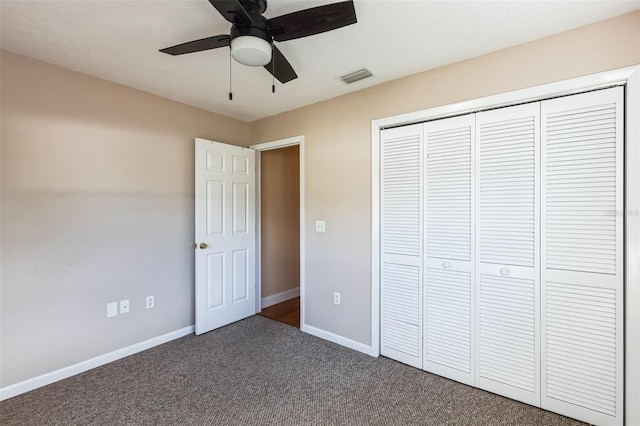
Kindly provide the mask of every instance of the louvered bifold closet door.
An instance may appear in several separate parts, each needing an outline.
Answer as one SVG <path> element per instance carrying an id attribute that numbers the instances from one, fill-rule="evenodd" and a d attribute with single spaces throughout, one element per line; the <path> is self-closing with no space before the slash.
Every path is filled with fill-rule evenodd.
<path id="1" fill-rule="evenodd" d="M 474 240 L 474 208 L 473 179 L 474 115 L 469 115 L 425 123 L 424 127 L 425 149 L 425 228 L 424 325 L 424 340 L 423 365 L 426 370 L 471 385 L 475 385 L 473 320 L 475 313 L 475 295 L 472 288 Z"/>
<path id="2" fill-rule="evenodd" d="M 421 124 L 391 129 L 381 131 L 381 323 L 381 355 L 400 361 L 418 368 L 422 368 L 422 186 L 422 145 L 423 137 Z"/>
<path id="3" fill-rule="evenodd" d="M 623 424 L 623 136 L 623 88 L 617 87 L 542 102 L 542 152 L 543 158 L 542 181 L 544 194 L 542 206 L 542 407 L 595 424 Z"/>
<path id="4" fill-rule="evenodd" d="M 539 130 L 539 102 L 479 113 L 476 117 L 477 167 L 476 189 L 478 201 L 476 289 L 477 293 L 477 337 L 478 341 L 477 372 L 477 386 L 533 405 L 540 405 L 539 308 Z"/>

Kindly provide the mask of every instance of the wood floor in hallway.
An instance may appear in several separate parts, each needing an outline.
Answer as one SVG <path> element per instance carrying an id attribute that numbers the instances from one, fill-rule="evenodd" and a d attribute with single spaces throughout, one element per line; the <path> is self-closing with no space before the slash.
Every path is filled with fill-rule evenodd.
<path id="1" fill-rule="evenodd" d="M 300 329 L 300 297 L 297 297 L 262 309 L 260 315 L 295 327 Z"/>

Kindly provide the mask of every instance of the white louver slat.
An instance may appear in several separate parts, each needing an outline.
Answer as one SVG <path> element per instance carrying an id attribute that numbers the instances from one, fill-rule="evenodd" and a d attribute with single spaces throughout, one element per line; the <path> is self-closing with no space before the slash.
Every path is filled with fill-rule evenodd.
<path id="1" fill-rule="evenodd" d="M 549 397 L 565 401 L 612 416 L 616 415 L 617 371 L 615 353 L 616 331 L 616 299 L 615 290 L 611 289 L 551 282 L 547 282 L 546 291 L 546 309 L 547 321 L 545 342 L 546 348 L 547 371 L 545 392 Z"/>
<path id="2" fill-rule="evenodd" d="M 485 116 L 479 126 L 479 167 L 480 261 L 485 263 L 504 264 L 533 267 L 535 256 L 535 155 L 537 131 L 537 117 L 533 114 L 514 118 L 505 118 L 492 121 Z M 495 111 L 487 114 L 495 115 Z"/>
<path id="3" fill-rule="evenodd" d="M 383 301 L 382 312 L 384 320 L 382 329 L 383 339 L 383 346 L 405 354 L 413 358 L 420 358 L 420 307 L 419 303 L 420 289 L 420 271 L 418 267 L 385 263 L 382 278 L 385 283 L 382 294 Z"/>
<path id="4" fill-rule="evenodd" d="M 534 405 L 540 405 L 540 381 L 539 246 L 539 172 L 540 104 L 535 103 L 478 113 L 476 119 L 478 178 L 476 182 L 478 209 L 476 285 L 478 312 L 476 316 L 478 337 L 478 360 L 477 383 L 479 387 Z"/>
<path id="5" fill-rule="evenodd" d="M 421 186 L 421 179 L 422 171 L 420 153 L 422 141 L 422 135 L 415 132 L 402 132 L 398 135 L 397 128 L 385 131 L 382 149 L 382 241 L 383 253 L 401 255 L 420 256 L 420 236 Z M 390 135 L 396 133 L 394 137 Z"/>
<path id="6" fill-rule="evenodd" d="M 481 309 L 479 321 L 480 341 L 480 357 L 479 374 L 481 379 L 488 379 L 535 394 L 536 388 L 536 339 L 535 320 L 536 316 L 535 295 L 535 284 L 533 280 L 480 275 L 480 301 Z"/>
<path id="7" fill-rule="evenodd" d="M 424 123 L 425 151 L 425 257 L 426 273 L 424 281 L 424 356 L 423 369 L 471 385 L 475 384 L 475 364 L 473 359 L 475 351 L 475 338 L 473 326 L 473 318 L 475 314 L 475 296 L 472 285 L 474 242 L 475 244 L 473 178 L 475 168 L 472 160 L 474 155 L 475 119 L 473 115 L 469 115 Z"/>
<path id="8" fill-rule="evenodd" d="M 623 424 L 623 305 L 622 240 L 623 178 L 623 88 L 617 87 L 542 102 L 542 153 L 543 157 L 542 182 L 544 192 L 542 206 L 542 407 L 595 424 Z"/>
<path id="9" fill-rule="evenodd" d="M 616 106 L 613 103 L 546 114 L 546 202 L 547 268 L 612 274 L 616 271 Z M 588 246 L 582 247 L 575 245 L 581 243 Z"/>
<path id="10" fill-rule="evenodd" d="M 381 354 L 419 368 L 422 366 L 422 175 L 423 164 L 422 158 L 422 124 L 381 131 L 381 239 L 382 243 L 381 264 Z"/>
<path id="11" fill-rule="evenodd" d="M 457 380 L 466 382 L 472 380 L 472 321 L 471 274 L 467 272 L 452 271 L 427 268 L 425 290 L 425 369 Z M 454 372 L 446 371 L 453 368 Z M 447 368 L 437 368 L 439 366 Z"/>
<path id="12" fill-rule="evenodd" d="M 472 186 L 471 175 L 471 151 L 474 117 L 468 116 L 425 124 L 426 164 L 426 255 L 430 258 L 436 258 L 471 261 Z"/>

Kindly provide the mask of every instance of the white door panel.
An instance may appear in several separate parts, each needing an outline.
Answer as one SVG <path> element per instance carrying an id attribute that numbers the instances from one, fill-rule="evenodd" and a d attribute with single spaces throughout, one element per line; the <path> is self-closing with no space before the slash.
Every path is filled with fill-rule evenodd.
<path id="1" fill-rule="evenodd" d="M 595 424 L 623 424 L 623 215 L 623 88 L 617 87 L 542 102 L 542 152 L 543 158 L 542 181 L 543 189 L 542 208 L 542 407 Z"/>
<path id="2" fill-rule="evenodd" d="M 422 124 L 381 131 L 381 138 L 381 282 L 381 355 L 400 361 L 418 368 L 422 367 L 422 211 Z"/>
<path id="3" fill-rule="evenodd" d="M 475 169 L 473 160 L 474 152 L 474 115 L 468 115 L 424 123 L 425 160 L 425 190 L 424 293 L 424 344 L 423 369 L 471 385 L 475 385 L 475 335 L 473 324 L 475 313 L 475 293 L 473 289 L 474 261 L 474 244 L 475 238 L 473 217 L 475 213 L 473 183 Z"/>
<path id="4" fill-rule="evenodd" d="M 476 283 L 477 304 L 476 329 L 478 342 L 477 371 L 477 386 L 534 405 L 540 406 L 539 306 L 539 137 L 540 131 L 539 102 L 478 113 L 476 116 L 477 166 L 476 192 L 478 201 Z"/>
<path id="5" fill-rule="evenodd" d="M 200 139 L 196 139 L 195 179 L 196 201 L 195 234 L 197 244 L 195 269 L 196 281 L 196 334 L 200 334 L 255 314 L 255 152 L 250 149 Z"/>

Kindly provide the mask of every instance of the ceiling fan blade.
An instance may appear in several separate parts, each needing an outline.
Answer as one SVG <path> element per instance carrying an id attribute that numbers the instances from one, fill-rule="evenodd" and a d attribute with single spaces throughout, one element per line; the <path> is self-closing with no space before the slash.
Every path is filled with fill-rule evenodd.
<path id="1" fill-rule="evenodd" d="M 343 1 L 345 2 L 336 3 L 303 10 L 272 18 L 267 20 L 267 25 L 272 35 L 276 41 L 285 41 L 313 35 L 343 27 L 357 22 L 353 1 Z"/>
<path id="2" fill-rule="evenodd" d="M 252 20 L 250 16 L 238 0 L 209 0 L 212 6 L 217 9 L 220 14 L 228 21 L 234 23 L 248 24 L 252 22 Z"/>
<path id="3" fill-rule="evenodd" d="M 273 50 L 272 58 L 270 63 L 264 66 L 271 74 L 283 84 L 288 82 L 298 77 L 294 70 L 288 61 L 284 56 L 280 50 L 274 45 Z"/>
<path id="4" fill-rule="evenodd" d="M 230 37 L 227 35 L 220 35 L 196 40 L 170 47 L 162 49 L 160 51 L 174 56 L 208 50 L 222 47 L 229 46 L 230 42 Z"/>

